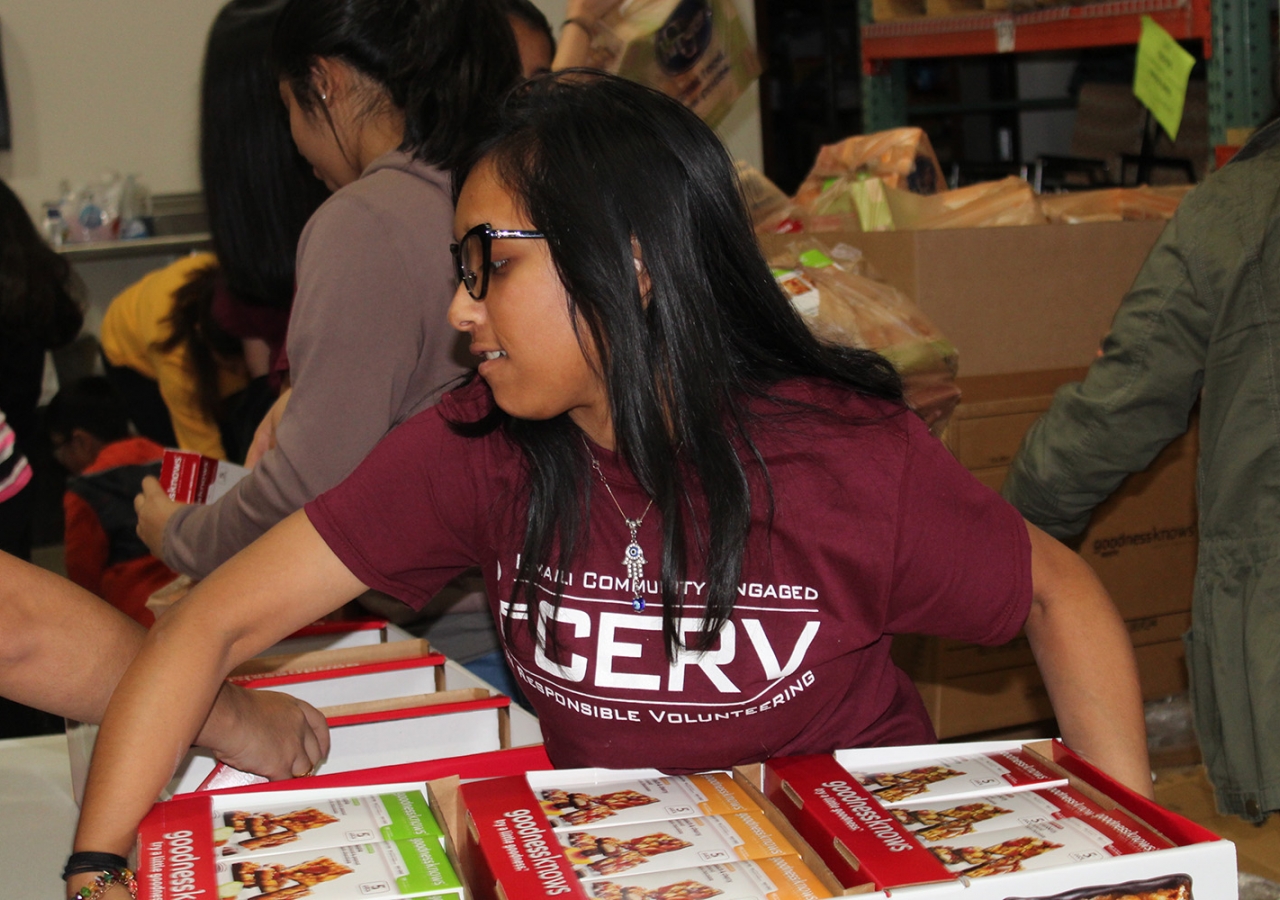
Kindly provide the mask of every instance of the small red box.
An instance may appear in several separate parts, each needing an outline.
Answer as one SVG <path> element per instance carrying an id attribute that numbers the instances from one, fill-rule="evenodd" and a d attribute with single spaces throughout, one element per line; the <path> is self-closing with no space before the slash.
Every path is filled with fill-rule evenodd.
<path id="1" fill-rule="evenodd" d="M 183 503 L 194 504 L 205 504 L 215 501 L 233 485 L 247 474 L 248 470 L 235 464 L 207 457 L 193 451 L 166 449 L 162 460 L 160 482 L 170 499 Z"/>

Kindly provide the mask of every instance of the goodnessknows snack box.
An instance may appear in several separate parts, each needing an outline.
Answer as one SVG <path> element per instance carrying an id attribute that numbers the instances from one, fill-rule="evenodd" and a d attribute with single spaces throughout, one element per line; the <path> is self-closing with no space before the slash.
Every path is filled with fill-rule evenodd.
<path id="1" fill-rule="evenodd" d="M 459 845 L 469 889 L 478 898 L 562 897 L 571 900 L 670 900 L 756 898 L 775 900 L 853 895 L 973 900 L 1176 900 L 1236 897 L 1234 846 L 1120 786 L 1058 743 L 990 743 L 873 749 L 785 759 L 684 779 L 652 772 L 593 770 L 547 772 L 462 784 Z"/>
<path id="2" fill-rule="evenodd" d="M 462 886 L 449 859 L 442 831 L 430 810 L 422 784 L 408 783 L 363 792 L 340 788 L 306 792 L 289 792 L 185 798 L 169 802 L 158 824 L 150 818 L 141 835 L 139 876 L 153 897 L 217 897 L 221 900 L 283 899 L 301 897 L 463 897 Z M 209 891 L 211 873 L 217 892 Z"/>
<path id="3" fill-rule="evenodd" d="M 1031 744 L 983 743 L 859 750 L 773 760 L 759 766 L 761 789 L 804 837 L 849 892 L 882 890 L 910 897 L 956 896 L 971 900 L 1119 900 L 1186 900 L 1237 896 L 1234 845 L 1114 782 L 1057 741 Z"/>
<path id="4" fill-rule="evenodd" d="M 156 804 L 140 826 L 136 857 L 140 900 L 259 900 L 291 900 L 295 898 L 461 898 L 465 897 L 450 839 L 440 825 L 441 811 L 432 784 L 456 785 L 458 776 L 500 775 L 545 767 L 549 764 L 540 746 L 386 767 L 225 791 L 188 795 Z"/>
<path id="5" fill-rule="evenodd" d="M 1237 897 L 1234 846 L 1117 784 L 1058 743 L 991 743 L 874 749 L 780 759 L 723 772 L 671 777 L 653 770 L 577 770 L 513 772 L 495 764 L 458 772 L 463 778 L 427 782 L 422 801 L 405 799 L 413 784 L 370 781 L 371 773 L 348 773 L 356 781 L 339 792 L 298 791 L 184 798 L 158 805 L 143 827 L 139 873 L 161 879 L 179 870 L 168 836 L 186 833 L 199 849 L 201 885 L 221 885 L 226 897 L 437 896 L 385 875 L 418 867 L 442 871 L 420 854 L 432 846 L 420 811 L 424 801 L 444 826 L 446 854 L 471 898 L 501 900 L 547 897 L 581 900 L 805 900 L 848 895 L 959 900 L 1199 900 Z M 321 845 L 355 838 L 366 841 L 330 852 Z M 140 894 L 149 900 L 197 894 Z M 182 819 L 183 802 L 201 804 Z"/>

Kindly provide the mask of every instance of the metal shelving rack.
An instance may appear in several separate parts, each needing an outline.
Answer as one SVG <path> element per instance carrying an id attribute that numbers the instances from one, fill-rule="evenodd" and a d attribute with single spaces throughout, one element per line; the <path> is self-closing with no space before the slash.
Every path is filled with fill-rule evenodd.
<path id="1" fill-rule="evenodd" d="M 1025 12 L 995 12 L 949 17 L 907 19 L 876 23 L 872 21 L 871 0 L 861 0 L 864 130 L 874 131 L 907 123 L 903 67 L 905 59 L 1033 52 L 1137 44 L 1142 16 L 1149 15 L 1179 40 L 1202 40 L 1208 71 L 1210 143 L 1225 144 L 1228 129 L 1254 127 L 1262 122 L 1272 109 L 1270 16 L 1268 0 L 1120 0 L 1076 6 L 1053 7 Z"/>

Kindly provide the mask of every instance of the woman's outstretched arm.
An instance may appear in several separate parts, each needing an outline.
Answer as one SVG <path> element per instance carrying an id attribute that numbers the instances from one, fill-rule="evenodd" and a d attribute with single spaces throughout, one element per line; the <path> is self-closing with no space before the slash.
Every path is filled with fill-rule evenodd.
<path id="1" fill-rule="evenodd" d="M 60 576 L 0 552 L 0 696 L 57 715 L 95 724 L 101 721 L 113 691 L 144 642 L 147 630 L 112 606 Z M 217 757 L 242 769 L 269 777 L 284 777 L 305 733 L 313 730 L 305 722 L 317 715 L 308 704 L 283 694 L 250 691 L 224 684 L 195 742 L 214 751 Z"/>
<path id="2" fill-rule="evenodd" d="M 112 606 L 66 579 L 0 552 L 0 696 L 60 716 L 95 723 L 101 720 L 112 690 L 142 644 L 147 630 Z"/>
<path id="3" fill-rule="evenodd" d="M 1101 769 L 1145 797 L 1153 797 L 1139 677 L 1132 645 L 1121 617 L 1092 569 L 1075 553 L 1028 522 L 1032 551 L 1033 602 L 1025 629 L 1052 702 L 1064 742 Z"/>
<path id="4" fill-rule="evenodd" d="M 230 669 L 306 624 L 334 610 L 366 588 L 338 561 L 301 511 L 289 517 L 213 573 L 157 621 L 113 695 L 98 736 L 75 842 L 75 850 L 125 854 L 131 849 L 138 826 L 204 723 Z M 304 774 L 327 753 L 327 734 L 321 718 L 309 721 L 282 776 Z M 92 879 L 84 876 L 70 881 L 69 891 Z M 264 702 L 252 692 L 243 692 L 247 702 Z"/>

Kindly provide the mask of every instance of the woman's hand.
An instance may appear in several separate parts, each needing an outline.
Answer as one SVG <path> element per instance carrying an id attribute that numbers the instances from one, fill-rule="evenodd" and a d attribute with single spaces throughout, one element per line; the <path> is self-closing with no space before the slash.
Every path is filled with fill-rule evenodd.
<path id="1" fill-rule="evenodd" d="M 166 527 L 169 520 L 179 509 L 186 505 L 170 499 L 155 477 L 143 478 L 141 493 L 134 497 L 134 506 L 138 516 L 136 531 L 139 537 L 146 545 L 154 556 L 162 558 L 163 541 Z"/>
<path id="2" fill-rule="evenodd" d="M 291 392 L 291 388 L 285 388 L 273 404 L 256 429 L 254 436 L 245 458 L 245 467 L 253 469 L 265 453 L 276 446 L 276 432 L 279 423 L 284 414 Z"/>
<path id="3" fill-rule="evenodd" d="M 553 71 L 583 66 L 589 61 L 592 36 L 600 19 L 620 4 L 621 0 L 568 0 L 565 20 L 552 64 Z"/>
<path id="4" fill-rule="evenodd" d="M 250 690 L 227 684 L 222 688 L 218 703 L 196 742 L 213 750 L 219 761 L 240 770 L 276 781 L 310 774 L 327 755 L 329 748 L 328 726 L 324 716 L 311 705 L 287 694 L 266 690 Z"/>

